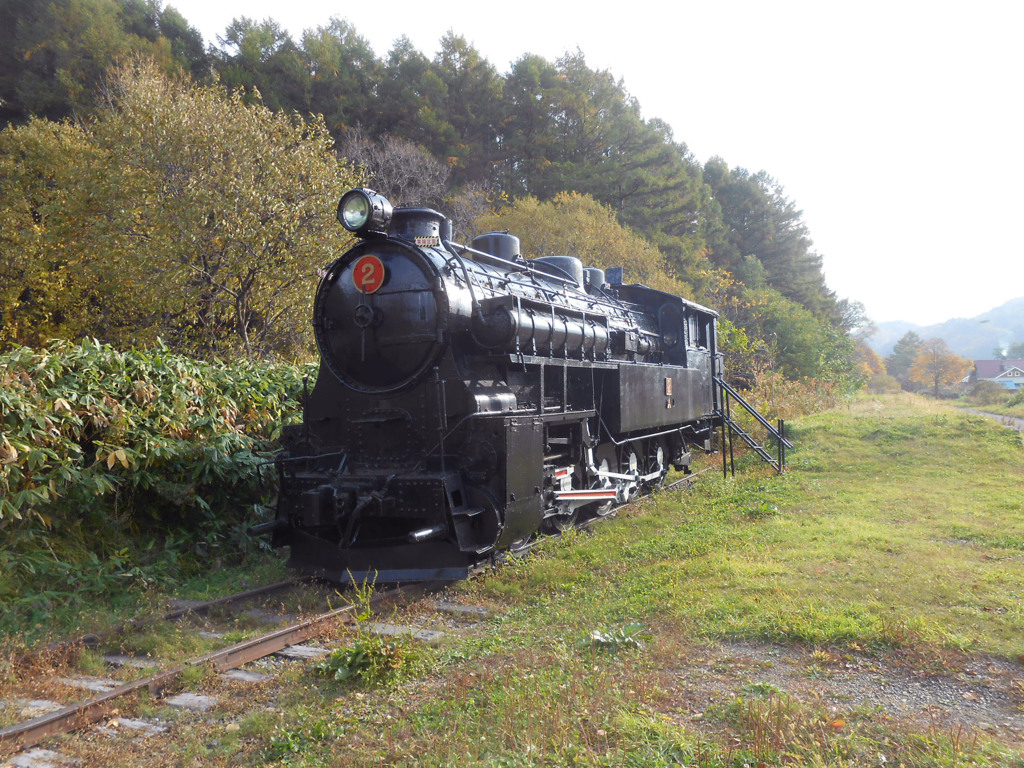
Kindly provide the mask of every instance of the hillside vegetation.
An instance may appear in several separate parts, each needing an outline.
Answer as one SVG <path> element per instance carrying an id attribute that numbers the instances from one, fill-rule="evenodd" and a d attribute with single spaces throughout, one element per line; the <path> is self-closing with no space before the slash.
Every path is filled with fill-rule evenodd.
<path id="1" fill-rule="evenodd" d="M 21 1 L 10 4 L 0 35 L 0 159 L 0 344 L 41 345 L 51 338 L 93 337 L 122 346 L 161 338 L 173 350 L 201 357 L 242 355 L 267 359 L 307 359 L 312 350 L 307 317 L 316 271 L 342 252 L 348 241 L 332 219 L 336 198 L 348 185 L 371 184 L 399 204 L 430 205 L 452 215 L 462 239 L 491 227 L 515 226 L 532 256 L 572 252 L 599 263 L 626 266 L 627 278 L 679 290 L 724 314 L 724 345 L 736 372 L 782 371 L 789 378 L 833 381 L 848 389 L 860 383 L 851 333 L 864 323 L 863 309 L 827 288 L 807 224 L 780 182 L 765 172 L 732 167 L 718 156 L 701 165 L 662 120 L 642 117 L 641 106 L 612 72 L 593 70 L 579 51 L 552 62 L 526 53 L 503 74 L 454 31 L 442 38 L 438 54 L 429 59 L 402 38 L 380 59 L 350 23 L 334 18 L 294 39 L 273 20 L 236 19 L 209 48 L 176 10 L 143 0 L 59 0 L 46 4 Z"/>

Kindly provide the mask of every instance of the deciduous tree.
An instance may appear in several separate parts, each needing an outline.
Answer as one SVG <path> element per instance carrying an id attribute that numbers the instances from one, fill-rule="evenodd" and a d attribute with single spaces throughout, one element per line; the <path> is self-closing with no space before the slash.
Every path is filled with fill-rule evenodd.
<path id="1" fill-rule="evenodd" d="M 934 396 L 939 397 L 940 386 L 956 384 L 965 376 L 971 365 L 969 361 L 952 353 L 942 339 L 930 338 L 923 342 L 910 370 L 910 378 L 917 383 L 932 387 Z"/>
<path id="2" fill-rule="evenodd" d="M 855 359 L 858 371 L 862 375 L 868 380 L 877 376 L 886 375 L 887 373 L 885 365 L 880 355 L 876 352 L 863 340 L 858 340 L 856 343 Z"/>
<path id="3" fill-rule="evenodd" d="M 372 138 L 361 128 L 353 128 L 345 133 L 338 146 L 338 153 L 357 167 L 365 183 L 385 195 L 395 205 L 440 207 L 446 195 L 450 170 L 430 153 L 407 140 L 387 135 Z"/>
<path id="4" fill-rule="evenodd" d="M 122 344 L 150 341 L 160 334 L 174 348 L 205 357 L 240 353 L 268 357 L 297 357 L 310 349 L 309 314 L 316 269 L 347 246 L 347 234 L 333 218 L 338 193 L 355 182 L 355 175 L 334 157 L 331 140 L 322 122 L 309 123 L 244 102 L 242 95 L 166 77 L 150 64 L 142 62 L 117 72 L 107 91 L 107 102 L 96 119 L 80 126 L 57 126 L 41 121 L 21 129 L 7 129 L 0 144 L 0 162 L 19 168 L 17 183 L 1 190 L 0 214 L 11 237 L 4 239 L 0 268 L 31 277 L 40 297 L 5 294 L 4 332 L 20 341 L 41 341 L 28 317 L 44 316 L 44 327 L 66 337 L 92 335 Z M 10 254 L 27 243 L 35 266 Z M 62 146 L 80 146 L 82 151 L 62 152 Z"/>

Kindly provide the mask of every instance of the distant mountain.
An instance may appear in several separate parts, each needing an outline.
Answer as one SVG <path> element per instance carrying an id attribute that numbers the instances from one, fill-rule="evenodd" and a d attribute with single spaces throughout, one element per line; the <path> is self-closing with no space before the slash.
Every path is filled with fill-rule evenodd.
<path id="1" fill-rule="evenodd" d="M 954 318 L 938 324 L 922 326 L 902 321 L 883 322 L 878 324 L 878 332 L 867 342 L 875 351 L 884 357 L 890 354 L 896 341 L 908 331 L 915 331 L 922 339 L 939 338 L 945 341 L 950 350 L 961 356 L 972 359 L 992 359 L 994 349 L 1024 340 L 1024 296 L 1009 301 L 998 307 L 972 318 Z"/>

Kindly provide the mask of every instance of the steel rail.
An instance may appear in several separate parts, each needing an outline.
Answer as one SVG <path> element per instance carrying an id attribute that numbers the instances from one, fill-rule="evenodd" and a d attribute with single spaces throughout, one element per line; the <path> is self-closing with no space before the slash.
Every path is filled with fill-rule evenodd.
<path id="1" fill-rule="evenodd" d="M 58 654 L 69 653 L 80 647 L 95 648 L 103 642 L 108 634 L 119 634 L 132 629 L 137 629 L 152 621 L 175 621 L 189 614 L 197 615 L 204 614 L 213 608 L 263 596 L 311 581 L 310 577 L 302 576 L 203 602 L 170 611 L 157 618 L 141 620 L 132 620 L 115 627 L 106 634 L 91 633 L 73 640 L 60 641 L 46 646 L 39 650 L 31 650 L 14 659 L 15 666 L 24 666 L 45 654 Z"/>
<path id="2" fill-rule="evenodd" d="M 298 577 L 245 591 L 208 601 L 202 602 L 196 605 L 173 610 L 163 615 L 161 619 L 165 621 L 173 621 L 189 614 L 203 614 L 214 608 L 263 596 L 311 581 L 311 577 Z"/>
<path id="3" fill-rule="evenodd" d="M 716 467 L 707 467 L 696 472 L 688 474 L 682 478 L 655 490 L 662 491 L 666 491 L 675 489 L 684 485 L 692 485 L 694 479 L 705 473 L 718 468 Z"/>
<path id="4" fill-rule="evenodd" d="M 166 668 L 156 673 L 80 702 L 16 725 L 0 729 L 0 750 L 16 752 L 36 745 L 50 737 L 78 729 L 96 722 L 111 712 L 113 702 L 119 698 L 145 688 L 157 696 L 188 668 L 208 665 L 218 672 L 226 671 L 326 633 L 339 621 L 349 623 L 353 620 L 347 615 L 354 609 L 354 604 L 349 604 L 297 623 Z M 395 588 L 376 595 L 371 600 L 375 603 L 394 596 L 409 593 L 409 589 Z M 257 592 L 262 593 L 267 588 L 260 588 Z"/>

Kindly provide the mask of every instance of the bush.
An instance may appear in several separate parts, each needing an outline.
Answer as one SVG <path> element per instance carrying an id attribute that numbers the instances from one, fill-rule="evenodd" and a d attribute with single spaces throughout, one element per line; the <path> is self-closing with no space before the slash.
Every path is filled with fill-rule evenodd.
<path id="1" fill-rule="evenodd" d="M 757 374 L 755 383 L 743 397 L 754 405 L 767 419 L 790 419 L 832 408 L 839 404 L 847 395 L 843 387 L 833 381 L 818 379 L 790 380 L 777 371 L 762 371 Z"/>
<path id="2" fill-rule="evenodd" d="M 304 369 L 298 366 L 266 366 L 247 361 L 200 363 L 157 346 L 150 350 L 122 352 L 90 340 L 79 343 L 59 341 L 40 351 L 20 346 L 0 357 L 0 537 L 5 541 L 0 563 L 9 590 L 44 579 L 48 589 L 60 591 L 62 582 L 73 582 L 89 564 L 126 573 L 158 561 L 180 564 L 179 554 L 197 568 L 222 555 L 237 556 L 248 540 L 245 530 L 270 491 L 265 463 L 285 421 L 297 417 Z"/>
<path id="3" fill-rule="evenodd" d="M 989 381 L 980 381 L 976 383 L 969 396 L 970 401 L 982 405 L 988 405 L 1001 404 L 1006 402 L 1009 396 L 1008 391 L 996 383 Z"/>
<path id="4" fill-rule="evenodd" d="M 898 379 L 893 376 L 886 374 L 876 374 L 871 379 L 868 386 L 872 392 L 881 393 L 897 393 L 902 392 L 903 388 Z"/>
<path id="5" fill-rule="evenodd" d="M 417 667 L 422 655 L 411 637 L 403 635 L 388 637 L 361 631 L 353 645 L 335 650 L 315 667 L 317 671 L 338 681 L 363 683 L 369 686 L 387 685 L 397 681 Z"/>

